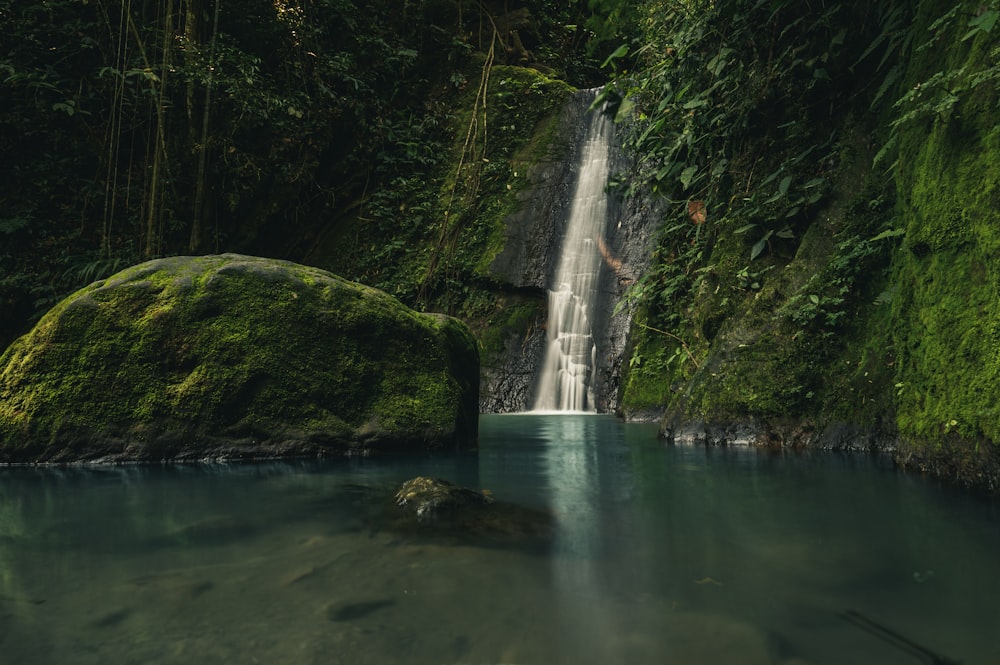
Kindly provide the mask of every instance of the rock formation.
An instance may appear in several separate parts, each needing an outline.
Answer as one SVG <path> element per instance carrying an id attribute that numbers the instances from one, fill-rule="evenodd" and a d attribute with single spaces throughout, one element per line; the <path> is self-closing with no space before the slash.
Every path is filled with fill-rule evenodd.
<path id="1" fill-rule="evenodd" d="M 144 263 L 86 287 L 57 305 L 27 334 L 15 342 L 0 359 L 0 462 L 241 458 L 371 452 L 383 450 L 475 447 L 477 434 L 478 350 L 469 330 L 455 318 L 415 313 L 381 291 L 351 283 L 327 272 L 284 261 L 229 254 L 217 256 L 167 258 Z"/>

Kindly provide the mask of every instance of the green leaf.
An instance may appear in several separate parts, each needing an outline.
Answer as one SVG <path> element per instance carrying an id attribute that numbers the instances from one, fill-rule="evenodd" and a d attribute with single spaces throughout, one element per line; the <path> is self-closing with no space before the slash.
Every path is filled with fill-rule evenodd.
<path id="1" fill-rule="evenodd" d="M 750 258 L 752 260 L 756 259 L 763 251 L 767 247 L 767 242 L 770 238 L 773 232 L 769 230 L 752 248 Z"/>
<path id="2" fill-rule="evenodd" d="M 754 222 L 743 226 L 739 228 L 734 231 L 734 235 L 742 234 L 758 226 Z"/>
<path id="3" fill-rule="evenodd" d="M 615 122 L 620 123 L 629 118 L 634 109 L 634 104 L 630 98 L 626 97 L 621 102 L 615 116 Z"/>
<path id="4" fill-rule="evenodd" d="M 762 186 L 768 184 L 777 178 L 780 173 L 781 169 L 780 168 L 770 174 L 763 180 L 761 184 Z"/>
<path id="5" fill-rule="evenodd" d="M 963 42 L 973 37 L 980 32 L 990 33 L 1000 18 L 1000 10 L 993 9 L 985 11 L 969 21 L 968 26 L 972 28 L 962 39 Z"/>
<path id="6" fill-rule="evenodd" d="M 882 232 L 875 236 L 871 238 L 868 242 L 874 242 L 889 238 L 899 237 L 905 234 L 907 232 L 903 229 L 891 229 Z"/>
<path id="7" fill-rule="evenodd" d="M 605 68 L 614 60 L 623 57 L 628 54 L 628 46 L 624 44 L 620 46 L 602 63 L 601 68 Z"/>
<path id="8" fill-rule="evenodd" d="M 588 109 L 588 112 L 602 108 L 609 97 L 613 92 L 618 93 L 612 85 L 605 85 L 600 91 Z M 461 77 L 459 82 L 464 82 L 465 78 Z"/>
<path id="9" fill-rule="evenodd" d="M 899 65 L 894 65 L 886 75 L 883 81 L 873 97 L 870 106 L 871 109 L 875 109 L 888 90 L 891 90 L 902 75 L 904 71 L 903 67 Z"/>
<path id="10" fill-rule="evenodd" d="M 6 234 L 10 234 L 28 226 L 30 222 L 29 218 L 22 217 L 0 218 L 0 233 Z"/>
<path id="11" fill-rule="evenodd" d="M 789 189 L 790 185 L 792 181 L 792 176 L 785 176 L 779 184 L 779 194 L 782 196 L 786 195 Z"/>
<path id="12" fill-rule="evenodd" d="M 813 304 L 818 305 L 819 305 L 820 301 L 820 299 L 818 295 L 812 294 L 810 296 L 809 294 L 809 299 Z"/>
<path id="13" fill-rule="evenodd" d="M 792 176 L 785 176 L 779 183 L 778 191 L 768 199 L 765 202 L 765 204 L 773 203 L 779 200 L 783 197 L 787 195 L 792 181 Z"/>
<path id="14" fill-rule="evenodd" d="M 874 304 L 879 306 L 891 303 L 895 292 L 895 288 L 890 288 L 880 293 L 875 299 Z"/>
<path id="15" fill-rule="evenodd" d="M 56 110 L 65 112 L 68 116 L 73 116 L 75 112 L 75 102 L 72 100 L 67 100 L 64 102 L 57 102 L 52 105 L 52 110 Z"/>
<path id="16" fill-rule="evenodd" d="M 689 188 L 694 177 L 698 170 L 698 166 L 689 166 L 682 171 L 679 177 L 681 183 L 685 189 Z"/>
<path id="17" fill-rule="evenodd" d="M 718 77 L 728 63 L 727 58 L 733 51 L 733 49 L 727 48 L 722 48 L 718 53 L 706 66 L 709 71 L 715 76 Z"/>

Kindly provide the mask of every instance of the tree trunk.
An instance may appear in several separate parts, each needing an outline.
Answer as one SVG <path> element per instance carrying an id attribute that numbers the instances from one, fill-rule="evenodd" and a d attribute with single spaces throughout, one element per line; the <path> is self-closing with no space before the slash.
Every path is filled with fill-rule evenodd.
<path id="1" fill-rule="evenodd" d="M 162 220 L 162 203 L 161 176 L 167 156 L 166 151 L 166 128 L 163 110 L 167 97 L 168 77 L 172 61 L 172 56 L 174 4 L 173 0 L 167 0 L 163 23 L 163 36 L 160 75 L 159 95 L 151 102 L 156 105 L 155 112 L 156 122 L 155 139 L 148 197 L 146 205 L 145 243 L 143 253 L 147 259 L 161 254 L 160 248 Z"/>
<path id="2" fill-rule="evenodd" d="M 216 39 L 221 5 L 221 0 L 215 0 L 212 32 L 210 42 L 208 64 L 209 69 L 206 80 L 201 122 L 201 133 L 199 145 L 199 155 L 195 189 L 195 195 L 192 226 L 189 242 L 189 251 L 193 253 L 199 252 L 202 242 L 202 230 L 204 226 L 206 179 L 208 147 L 210 140 L 210 120 L 211 100 L 214 76 Z"/>

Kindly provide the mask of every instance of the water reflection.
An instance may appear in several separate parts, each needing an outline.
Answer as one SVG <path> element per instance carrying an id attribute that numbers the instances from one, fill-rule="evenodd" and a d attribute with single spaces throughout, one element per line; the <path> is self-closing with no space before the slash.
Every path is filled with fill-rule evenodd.
<path id="1" fill-rule="evenodd" d="M 603 480 L 613 469 L 601 469 L 597 452 L 601 418 L 596 416 L 565 415 L 543 419 L 540 429 L 543 433 L 546 449 L 544 457 L 552 508 L 558 517 L 557 554 L 552 560 L 554 591 L 559 601 L 557 609 L 558 640 L 564 653 L 577 653 L 577 659 L 584 656 L 577 651 L 583 635 L 587 636 L 588 651 L 595 647 L 601 650 L 597 653 L 591 651 L 590 656 L 607 663 L 610 654 L 603 652 L 611 641 L 602 637 L 612 626 L 600 578 L 599 566 L 605 531 L 601 511 Z"/>
<path id="2" fill-rule="evenodd" d="M 307 663 L 384 664 L 506 663 L 561 665 L 700 663 L 869 663 L 909 665 L 920 660 L 848 618 L 863 616 L 945 657 L 976 665 L 1000 662 L 996 617 L 1000 614 L 1000 524 L 995 503 L 900 473 L 880 459 L 860 455 L 777 453 L 740 449 L 662 446 L 649 426 L 625 426 L 608 416 L 485 416 L 479 453 L 254 465 L 0 469 L 0 661 L 16 663 Z M 481 540 L 419 538 L 388 527 L 384 508 L 399 483 L 418 474 L 440 477 L 524 506 L 552 511 L 558 520 L 555 541 L 547 550 L 484 546 Z"/>

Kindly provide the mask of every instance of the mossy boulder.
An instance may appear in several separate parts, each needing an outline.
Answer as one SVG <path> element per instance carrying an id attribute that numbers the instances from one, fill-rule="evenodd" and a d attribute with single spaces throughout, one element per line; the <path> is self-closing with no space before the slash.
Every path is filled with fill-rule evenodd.
<path id="1" fill-rule="evenodd" d="M 12 344 L 0 359 L 0 461 L 147 460 L 287 456 L 387 450 L 474 447 L 477 438 L 478 352 L 474 338 L 462 322 L 446 316 L 416 313 L 381 291 L 352 283 L 324 271 L 284 261 L 228 254 L 216 256 L 167 258 L 144 263 L 86 287 L 58 304 L 27 334 Z"/>
<path id="2" fill-rule="evenodd" d="M 457 486 L 445 480 L 418 477 L 404 482 L 394 497 L 395 504 L 405 511 L 412 513 L 419 524 L 431 524 L 443 521 L 465 511 L 479 511 L 496 502 L 489 496 L 481 492 Z"/>

